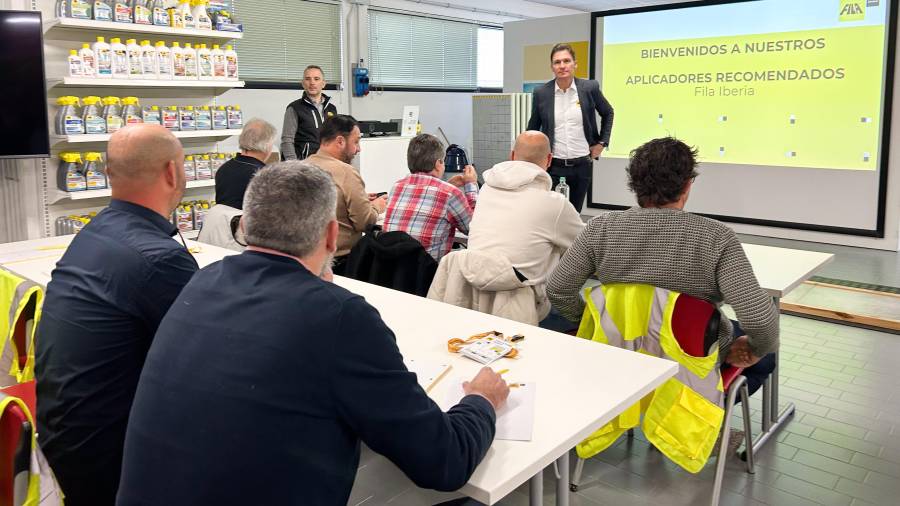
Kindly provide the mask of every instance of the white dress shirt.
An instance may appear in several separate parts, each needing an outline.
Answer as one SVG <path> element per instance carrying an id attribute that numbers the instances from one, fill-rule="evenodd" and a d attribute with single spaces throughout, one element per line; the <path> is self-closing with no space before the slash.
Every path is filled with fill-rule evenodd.
<path id="1" fill-rule="evenodd" d="M 553 158 L 568 159 L 583 157 L 590 155 L 590 147 L 585 137 L 583 122 L 583 116 L 574 79 L 569 88 L 564 91 L 554 82 L 555 89 L 554 98 L 555 103 L 554 114 L 554 142 L 552 148 Z"/>

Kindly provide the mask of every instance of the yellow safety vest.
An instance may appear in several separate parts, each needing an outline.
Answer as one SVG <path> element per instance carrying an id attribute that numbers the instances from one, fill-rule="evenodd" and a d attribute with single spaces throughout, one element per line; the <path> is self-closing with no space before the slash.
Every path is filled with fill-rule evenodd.
<path id="1" fill-rule="evenodd" d="M 7 406 L 11 403 L 18 405 L 25 414 L 32 427 L 31 434 L 29 471 L 25 499 L 21 506 L 60 506 L 64 504 L 62 492 L 50 468 L 37 443 L 37 434 L 36 427 L 29 409 L 21 399 L 0 392 L 0 414 L 4 413 Z"/>
<path id="2" fill-rule="evenodd" d="M 609 284 L 585 291 L 586 306 L 578 332 L 579 337 L 630 350 L 672 360 L 679 364 L 679 373 L 575 447 L 580 458 L 589 458 L 611 446 L 624 432 L 639 425 L 643 414 L 643 432 L 651 443 L 670 459 L 689 472 L 697 473 L 704 467 L 713 449 L 724 419 L 724 394 L 718 366 L 718 343 L 713 344 L 709 356 L 695 357 L 684 352 L 675 337 L 672 327 L 672 316 L 679 293 L 647 285 L 633 284 Z"/>
<path id="3" fill-rule="evenodd" d="M 0 268 L 0 356 L 1 358 L 8 342 L 11 347 L 12 358 L 9 374 L 15 377 L 18 384 L 34 379 L 35 346 L 35 335 L 42 310 L 44 291 L 39 285 L 18 276 L 9 271 Z M 26 362 L 24 366 L 20 367 L 18 358 L 22 350 L 18 350 L 13 338 L 16 327 L 25 309 L 31 300 L 34 300 L 34 324 L 26 338 Z"/>

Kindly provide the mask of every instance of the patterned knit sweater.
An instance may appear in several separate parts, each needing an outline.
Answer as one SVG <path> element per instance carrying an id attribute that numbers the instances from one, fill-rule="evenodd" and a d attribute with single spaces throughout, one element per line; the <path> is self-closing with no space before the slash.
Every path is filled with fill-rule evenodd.
<path id="1" fill-rule="evenodd" d="M 777 349 L 779 336 L 779 317 L 772 298 L 760 287 L 736 234 L 728 227 L 716 221 L 676 209 L 635 207 L 625 211 L 608 213 L 591 219 L 562 259 L 548 281 L 547 291 L 552 304 L 563 316 L 572 321 L 580 321 L 585 305 L 580 292 L 588 277 L 595 275 L 601 283 L 642 283 L 680 292 L 718 304 L 725 303 L 732 306 L 740 324 L 749 337 L 750 347 L 759 358 Z M 734 338 L 729 320 L 723 314 L 719 332 L 720 357 L 723 362 Z"/>

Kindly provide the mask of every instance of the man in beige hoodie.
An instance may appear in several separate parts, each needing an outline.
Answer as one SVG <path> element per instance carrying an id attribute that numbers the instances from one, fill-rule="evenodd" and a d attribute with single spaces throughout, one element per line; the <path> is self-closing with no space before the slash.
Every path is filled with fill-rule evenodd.
<path id="1" fill-rule="evenodd" d="M 470 226 L 468 246 L 469 250 L 486 252 L 507 257 L 520 280 L 536 285 L 544 285 L 549 274 L 583 228 L 583 223 L 578 213 L 564 195 L 551 191 L 552 180 L 546 171 L 552 161 L 549 140 L 542 132 L 526 131 L 518 136 L 509 161 L 500 163 L 483 173 L 484 182 Z"/>

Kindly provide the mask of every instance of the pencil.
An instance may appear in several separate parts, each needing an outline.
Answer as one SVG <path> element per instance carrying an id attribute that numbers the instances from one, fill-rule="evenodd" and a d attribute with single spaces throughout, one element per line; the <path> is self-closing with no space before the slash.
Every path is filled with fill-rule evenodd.
<path id="1" fill-rule="evenodd" d="M 508 370 L 510 369 L 503 369 L 498 372 L 499 375 L 502 375 L 510 371 Z"/>

